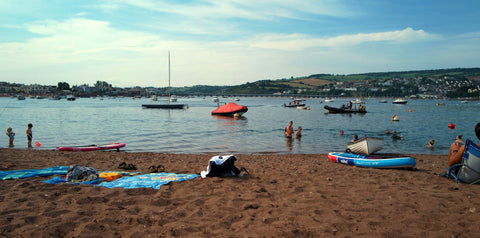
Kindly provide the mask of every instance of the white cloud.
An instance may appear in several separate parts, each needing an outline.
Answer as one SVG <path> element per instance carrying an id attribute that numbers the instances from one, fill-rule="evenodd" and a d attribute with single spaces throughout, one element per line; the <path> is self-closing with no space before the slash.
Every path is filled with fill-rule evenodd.
<path id="1" fill-rule="evenodd" d="M 304 50 L 309 48 L 322 47 L 349 47 L 365 43 L 374 42 L 401 43 L 404 44 L 406 43 L 438 40 L 442 38 L 435 34 L 427 33 L 422 30 L 414 30 L 411 28 L 407 28 L 403 30 L 386 32 L 370 33 L 363 33 L 347 35 L 343 35 L 329 38 L 318 38 L 302 34 L 272 34 L 260 35 L 252 39 L 249 44 L 250 46 L 260 48 L 282 50 L 295 51 Z"/>
<path id="2" fill-rule="evenodd" d="M 249 81 L 301 76 L 318 73 L 353 73 L 404 69 L 410 70 L 423 65 L 427 62 L 431 65 L 447 65 L 452 60 L 438 55 L 450 55 L 459 49 L 444 47 L 445 51 L 437 52 L 436 47 L 416 48 L 416 43 L 433 42 L 437 45 L 448 45 L 440 36 L 423 31 L 409 28 L 396 31 L 352 34 L 326 38 L 320 38 L 303 34 L 266 34 L 247 39 L 232 41 L 212 41 L 206 42 L 193 40 L 185 41 L 172 40 L 156 33 L 149 33 L 137 31 L 116 29 L 107 21 L 101 21 L 82 18 L 76 18 L 63 21 L 43 21 L 26 24 L 25 29 L 39 35 L 24 42 L 0 43 L 0 69 L 2 81 L 27 82 L 56 85 L 59 81 L 68 81 L 71 85 L 87 83 L 92 84 L 99 79 L 121 87 L 136 86 L 168 86 L 167 50 L 172 50 L 172 86 L 177 86 L 206 84 L 210 85 L 239 84 Z M 463 46 L 465 52 L 478 52 L 478 39 L 477 34 L 473 33 L 461 37 L 469 39 L 470 44 Z M 478 63 L 478 54 L 469 54 L 467 60 Z M 379 45 L 395 45 L 395 47 L 376 47 Z M 397 52 L 403 53 L 401 58 Z"/>

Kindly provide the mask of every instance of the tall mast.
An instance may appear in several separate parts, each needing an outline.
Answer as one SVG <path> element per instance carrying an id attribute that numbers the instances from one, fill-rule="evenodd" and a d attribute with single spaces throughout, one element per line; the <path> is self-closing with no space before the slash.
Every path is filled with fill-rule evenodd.
<path id="1" fill-rule="evenodd" d="M 168 68 L 169 72 L 168 70 L 169 75 L 168 73 L 169 84 L 169 88 L 170 88 L 170 51 L 168 51 Z"/>

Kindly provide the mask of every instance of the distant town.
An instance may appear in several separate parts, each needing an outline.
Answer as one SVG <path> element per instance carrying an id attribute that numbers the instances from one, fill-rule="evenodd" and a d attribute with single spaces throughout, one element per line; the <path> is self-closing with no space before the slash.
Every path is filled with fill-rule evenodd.
<path id="1" fill-rule="evenodd" d="M 450 69 L 415 71 L 343 75 L 320 74 L 303 77 L 294 77 L 272 80 L 264 80 L 232 86 L 215 86 L 201 85 L 186 87 L 158 88 L 154 87 L 116 87 L 104 81 L 98 81 L 93 85 L 70 85 L 66 82 L 60 82 L 56 85 L 43 85 L 35 84 L 27 85 L 5 82 L 0 82 L 0 96 L 7 97 L 25 96 L 43 98 L 60 98 L 68 95 L 76 97 L 109 96 L 138 97 L 165 96 L 171 94 L 182 96 L 270 96 L 283 97 L 290 96 L 313 97 L 405 97 L 428 98 L 447 98 L 480 99 L 480 68 L 461 68 L 459 69 Z"/>

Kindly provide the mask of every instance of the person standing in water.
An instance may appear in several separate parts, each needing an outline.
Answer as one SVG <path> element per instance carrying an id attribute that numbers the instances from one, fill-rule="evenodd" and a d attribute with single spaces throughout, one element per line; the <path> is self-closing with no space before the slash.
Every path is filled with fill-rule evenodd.
<path id="1" fill-rule="evenodd" d="M 284 133 L 287 138 L 292 138 L 293 132 L 294 134 L 293 125 L 293 121 L 290 121 L 288 126 L 285 128 L 285 132 Z"/>
<path id="2" fill-rule="evenodd" d="M 13 141 L 14 143 L 14 138 L 15 134 L 10 126 L 8 129 L 7 127 L 7 132 L 6 134 L 9 138 L 9 147 L 13 147 L 14 146 Z"/>
<path id="3" fill-rule="evenodd" d="M 295 133 L 295 138 L 300 138 L 302 135 L 301 130 L 302 132 L 302 127 L 298 127 L 297 131 Z"/>
<path id="4" fill-rule="evenodd" d="M 30 122 L 27 127 L 26 133 L 27 137 L 28 145 L 29 148 L 32 147 L 32 140 L 33 136 L 32 129 L 33 126 Z"/>

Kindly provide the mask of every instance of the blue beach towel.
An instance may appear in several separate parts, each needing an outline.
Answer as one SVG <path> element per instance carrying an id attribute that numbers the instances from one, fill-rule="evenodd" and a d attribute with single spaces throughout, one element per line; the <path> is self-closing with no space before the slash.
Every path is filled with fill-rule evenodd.
<path id="1" fill-rule="evenodd" d="M 173 181 L 177 181 L 178 182 L 195 178 L 200 176 L 197 174 L 183 174 L 167 173 L 161 172 L 163 173 L 155 173 L 145 174 L 134 176 L 123 177 L 118 179 L 111 182 L 103 182 L 95 186 L 103 186 L 109 188 L 121 187 L 122 188 L 152 188 L 159 189 L 161 185 L 167 184 Z"/>
<path id="2" fill-rule="evenodd" d="M 0 171 L 0 179 L 5 180 L 12 179 L 27 178 L 39 176 L 44 176 L 59 175 L 66 174 L 68 169 L 68 166 L 55 166 L 57 167 L 52 167 L 41 169 L 34 169 L 16 170 L 4 171 Z"/>
<path id="3" fill-rule="evenodd" d="M 65 183 L 68 181 L 66 179 L 59 176 L 56 176 L 56 177 L 43 181 L 42 182 L 50 184 L 54 184 Z M 69 184 L 76 185 L 85 184 L 89 185 L 93 185 L 97 184 L 102 181 L 104 181 L 105 180 L 101 178 L 97 178 L 97 179 L 89 181 L 86 181 L 78 183 L 71 183 Z"/>

